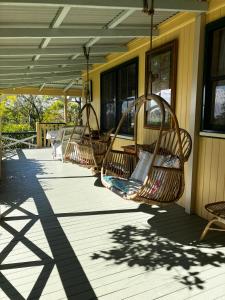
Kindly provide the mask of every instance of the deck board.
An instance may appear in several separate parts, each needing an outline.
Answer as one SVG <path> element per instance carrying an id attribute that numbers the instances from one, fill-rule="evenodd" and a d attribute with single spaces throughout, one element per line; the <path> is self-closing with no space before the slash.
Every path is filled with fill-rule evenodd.
<path id="1" fill-rule="evenodd" d="M 17 156 L 4 162 L 4 179 L 0 186 L 0 202 L 4 219 L 0 223 L 0 299 L 102 299 L 106 300 L 113 299 L 225 299 L 224 291 L 225 277 L 225 241 L 223 233 L 209 233 L 206 240 L 200 244 L 198 239 L 206 221 L 194 215 L 187 215 L 179 205 L 172 205 L 165 208 L 152 207 L 124 200 L 101 186 L 99 179 L 91 175 L 89 170 L 67 163 L 52 160 L 49 149 L 18 151 Z"/>

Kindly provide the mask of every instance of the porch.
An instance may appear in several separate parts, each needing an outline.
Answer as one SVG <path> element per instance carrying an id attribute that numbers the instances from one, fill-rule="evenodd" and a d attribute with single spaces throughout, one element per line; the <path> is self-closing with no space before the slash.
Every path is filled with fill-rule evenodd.
<path id="1" fill-rule="evenodd" d="M 162 209 L 156 206 L 149 207 L 124 200 L 102 187 L 99 179 L 92 176 L 89 170 L 70 164 L 52 160 L 50 149 L 17 150 L 14 156 L 3 162 L 4 180 L 1 184 L 0 198 L 3 220 L 1 220 L 1 251 L 0 299 L 9 299 L 90 299 L 184 299 L 188 298 L 199 299 L 225 299 L 225 246 L 223 233 L 209 233 L 205 241 L 201 243 L 197 240 L 207 221 L 193 215 L 185 214 L 184 209 L 176 204 Z"/>

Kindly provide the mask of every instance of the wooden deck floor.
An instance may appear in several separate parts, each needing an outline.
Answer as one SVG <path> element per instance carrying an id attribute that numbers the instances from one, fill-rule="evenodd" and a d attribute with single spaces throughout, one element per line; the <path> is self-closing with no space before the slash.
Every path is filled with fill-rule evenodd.
<path id="1" fill-rule="evenodd" d="M 0 223 L 0 269 L 0 299 L 76 299 L 133 299 L 225 299 L 225 237 L 223 233 L 210 233 L 204 243 L 198 242 L 199 235 L 205 225 L 205 221 L 195 216 L 186 215 L 181 207 L 175 205 L 162 209 L 156 206 L 150 207 L 123 200 L 101 186 L 99 180 L 91 175 L 90 171 L 70 164 L 52 160 L 50 150 L 26 150 L 4 162 L 5 178 L 0 186 L 0 200 L 4 219 Z"/>

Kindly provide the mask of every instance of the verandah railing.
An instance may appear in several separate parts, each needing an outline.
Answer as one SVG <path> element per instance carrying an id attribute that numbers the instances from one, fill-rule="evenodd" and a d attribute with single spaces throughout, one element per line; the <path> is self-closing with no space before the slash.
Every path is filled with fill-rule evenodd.
<path id="1" fill-rule="evenodd" d="M 6 151 L 10 149 L 25 148 L 35 148 L 37 144 L 36 143 L 36 132 L 34 131 L 29 131 L 25 132 L 2 132 L 2 147 L 3 151 Z"/>
<path id="2" fill-rule="evenodd" d="M 62 127 L 65 126 L 65 123 L 38 123 L 40 122 L 36 123 L 36 131 L 18 132 L 1 132 L 0 135 L 0 173 L 1 171 L 1 161 L 3 156 L 4 156 L 12 150 L 14 149 L 23 148 L 37 148 L 50 147 L 50 142 L 51 141 L 46 138 L 47 134 L 48 131 L 53 130 L 57 130 Z"/>
<path id="3" fill-rule="evenodd" d="M 47 132 L 51 130 L 57 130 L 66 125 L 66 123 L 41 123 L 37 122 L 36 124 L 37 142 L 37 148 L 50 147 L 50 140 L 46 138 L 47 136 Z"/>

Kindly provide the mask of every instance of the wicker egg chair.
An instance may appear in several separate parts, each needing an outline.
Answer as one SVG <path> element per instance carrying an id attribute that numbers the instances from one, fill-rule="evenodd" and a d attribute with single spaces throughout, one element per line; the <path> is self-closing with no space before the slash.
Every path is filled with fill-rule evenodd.
<path id="1" fill-rule="evenodd" d="M 110 133 L 104 134 L 100 134 L 99 125 L 97 115 L 91 103 L 86 103 L 83 107 L 80 114 L 81 115 L 81 119 L 86 118 L 85 125 L 83 126 L 75 126 L 73 131 L 68 142 L 65 154 L 65 160 L 85 167 L 90 168 L 96 173 L 100 172 L 102 162 L 108 148 L 110 141 Z M 90 119 L 95 123 L 97 130 L 93 130 L 90 126 Z"/>
<path id="2" fill-rule="evenodd" d="M 149 204 L 157 203 L 162 204 L 170 203 L 179 200 L 183 193 L 184 189 L 184 162 L 187 161 L 191 151 L 191 139 L 189 134 L 184 130 L 179 128 L 178 122 L 176 116 L 170 106 L 164 99 L 157 95 L 151 94 L 147 96 L 143 96 L 137 99 L 135 103 L 136 110 L 134 128 L 134 152 L 130 153 L 123 151 L 118 151 L 112 150 L 115 140 L 127 115 L 132 108 L 131 106 L 123 115 L 103 161 L 101 172 L 101 178 L 103 185 L 123 197 L 123 198 L 142 202 Z M 138 137 L 138 117 L 143 106 L 148 102 L 154 100 L 160 111 L 161 122 L 160 127 L 157 131 L 157 136 L 156 140 L 146 145 L 141 145 L 137 143 Z M 169 114 L 171 128 L 166 128 L 166 118 Z"/>

